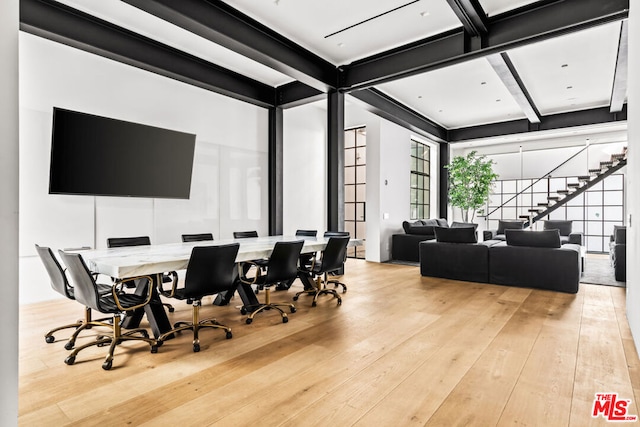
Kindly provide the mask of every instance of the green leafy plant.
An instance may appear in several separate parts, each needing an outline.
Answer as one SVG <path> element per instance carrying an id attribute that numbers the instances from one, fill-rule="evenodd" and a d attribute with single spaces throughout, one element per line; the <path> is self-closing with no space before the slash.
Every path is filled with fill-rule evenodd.
<path id="1" fill-rule="evenodd" d="M 479 156 L 476 151 L 472 151 L 465 156 L 455 156 L 447 167 L 449 178 L 449 200 L 452 206 L 460 208 L 464 222 L 472 222 L 474 218 L 476 211 L 484 205 L 492 191 L 494 182 L 499 177 L 493 170 L 494 161 L 486 158 L 486 156 Z M 471 210 L 471 218 L 468 217 Z"/>

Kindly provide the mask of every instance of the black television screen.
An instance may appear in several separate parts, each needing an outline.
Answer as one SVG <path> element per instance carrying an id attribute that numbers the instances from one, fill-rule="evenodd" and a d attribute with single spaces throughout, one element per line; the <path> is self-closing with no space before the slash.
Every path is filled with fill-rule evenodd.
<path id="1" fill-rule="evenodd" d="M 64 194 L 189 199 L 196 135 L 58 108 L 54 106 L 49 190 L 49 194 Z"/>

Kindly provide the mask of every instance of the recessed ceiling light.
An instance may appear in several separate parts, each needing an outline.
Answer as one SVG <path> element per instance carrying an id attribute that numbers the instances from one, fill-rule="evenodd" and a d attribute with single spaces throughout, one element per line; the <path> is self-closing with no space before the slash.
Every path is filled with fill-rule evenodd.
<path id="1" fill-rule="evenodd" d="M 501 102 L 501 99 L 496 99 L 496 102 Z"/>
<path id="2" fill-rule="evenodd" d="M 486 81 L 483 81 L 479 84 L 483 85 L 486 85 Z"/>
<path id="3" fill-rule="evenodd" d="M 421 13 L 420 11 L 420 16 L 422 17 L 426 17 L 430 15 L 430 12 L 426 11 L 422 11 Z"/>
<path id="4" fill-rule="evenodd" d="M 565 68 L 568 67 L 568 64 L 563 64 L 562 63 L 561 68 Z"/>
<path id="5" fill-rule="evenodd" d="M 567 86 L 566 89 L 571 89 L 574 87 L 572 86 Z"/>
<path id="6" fill-rule="evenodd" d="M 418 99 L 422 99 L 424 97 L 422 95 L 418 95 Z"/>
<path id="7" fill-rule="evenodd" d="M 440 109 L 440 110 L 437 111 L 440 113 L 442 113 L 444 111 Z"/>

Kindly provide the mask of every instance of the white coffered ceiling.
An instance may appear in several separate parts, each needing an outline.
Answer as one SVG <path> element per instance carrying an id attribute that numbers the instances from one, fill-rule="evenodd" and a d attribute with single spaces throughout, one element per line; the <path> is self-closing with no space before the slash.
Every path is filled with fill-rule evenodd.
<path id="1" fill-rule="evenodd" d="M 462 27 L 461 23 L 446 0 L 224 0 L 227 4 L 265 25 L 336 66 L 344 65 L 419 40 Z M 506 52 L 538 111 L 544 115 L 608 106 L 611 97 L 621 23 L 614 22 L 511 49 Z M 524 113 L 486 58 L 477 58 L 469 61 L 376 85 L 377 89 L 447 129 L 453 129 L 525 118 Z M 60 0 L 65 4 L 272 86 L 279 86 L 294 80 L 290 77 L 118 0 Z M 486 15 L 490 17 L 540 1 L 520 0 L 478 0 Z"/>

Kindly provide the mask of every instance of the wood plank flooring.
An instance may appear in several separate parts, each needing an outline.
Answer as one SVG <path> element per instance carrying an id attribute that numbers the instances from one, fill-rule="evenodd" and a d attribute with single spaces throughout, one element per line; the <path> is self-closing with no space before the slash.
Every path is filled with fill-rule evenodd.
<path id="1" fill-rule="evenodd" d="M 127 343 L 117 348 L 112 371 L 100 369 L 107 348 L 91 348 L 80 353 L 74 366 L 65 365 L 64 341 L 71 331 L 58 331 L 56 343 L 46 344 L 43 337 L 49 328 L 72 322 L 83 316 L 81 305 L 64 299 L 20 307 L 20 362 L 19 423 L 23 426 L 147 426 L 169 425 L 192 426 L 422 426 L 491 426 L 495 425 L 558 426 L 606 425 L 605 419 L 590 417 L 596 392 L 617 392 L 621 398 L 633 400 L 628 414 L 639 415 L 640 363 L 625 317 L 625 288 L 582 285 L 578 295 L 420 277 L 417 267 L 349 260 L 344 281 L 349 288 L 340 307 L 329 297 L 321 297 L 317 307 L 310 307 L 310 299 L 302 295 L 286 325 L 274 311 L 259 314 L 250 326 L 235 306 L 241 304 L 237 296 L 229 307 L 218 307 L 204 301 L 202 317 L 214 317 L 233 329 L 233 339 L 226 340 L 223 332 L 210 330 L 201 331 L 201 351 L 193 354 L 189 332 L 165 343 L 154 355 L 144 343 Z M 177 310 L 169 316 L 172 321 L 191 320 L 191 307 L 180 301 L 171 301 Z M 272 292 L 272 300 L 289 301 L 301 286 L 298 281 L 290 291 Z M 85 333 L 80 343 L 100 332 L 95 328 Z"/>

